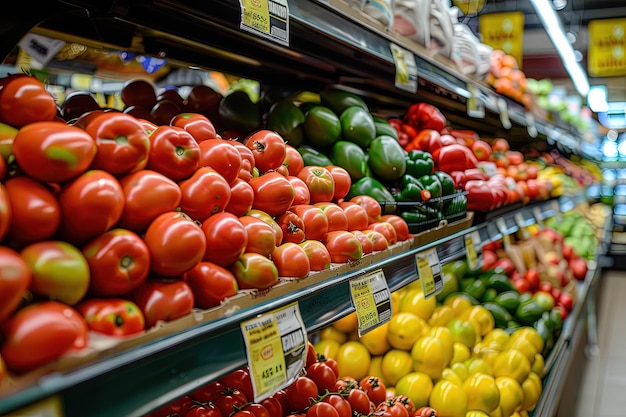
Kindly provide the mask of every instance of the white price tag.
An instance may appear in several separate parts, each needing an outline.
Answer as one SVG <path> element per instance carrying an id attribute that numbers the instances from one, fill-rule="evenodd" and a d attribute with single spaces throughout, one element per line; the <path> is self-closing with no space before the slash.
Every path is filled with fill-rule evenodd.
<path id="1" fill-rule="evenodd" d="M 350 288 L 353 304 L 355 306 L 358 322 L 358 334 L 361 336 L 369 331 L 390 320 L 391 316 L 391 298 L 386 279 L 382 270 L 378 270 L 364 276 L 350 280 Z"/>
<path id="2" fill-rule="evenodd" d="M 443 283 L 441 275 L 441 265 L 435 248 L 433 248 L 416 254 L 416 262 L 418 274 L 425 298 L 435 295 L 440 292 L 443 286 Z"/>
<path id="3" fill-rule="evenodd" d="M 65 44 L 65 42 L 63 41 L 50 38 L 32 33 L 27 35 L 20 41 L 19 46 L 34 59 L 43 66 L 45 66 L 52 60 Z"/>
<path id="4" fill-rule="evenodd" d="M 287 0 L 240 0 L 241 14 L 240 29 L 253 33 L 264 38 L 269 39 L 285 46 L 289 46 L 289 9 Z"/>
<path id="5" fill-rule="evenodd" d="M 501 217 L 495 221 L 498 228 L 502 235 L 503 246 L 507 249 L 510 247 L 511 243 L 511 239 L 507 225 L 505 219 Z"/>
<path id="6" fill-rule="evenodd" d="M 413 93 L 417 93 L 417 66 L 414 54 L 410 51 L 403 48 L 391 42 L 390 47 L 394 61 L 395 67 L 395 86 L 400 89 Z"/>
<path id="7" fill-rule="evenodd" d="M 499 97 L 497 101 L 497 105 L 500 117 L 501 122 L 503 127 L 508 130 L 512 127 L 512 124 L 509 117 L 508 111 L 508 107 L 506 102 L 503 98 Z"/>
<path id="8" fill-rule="evenodd" d="M 56 397 L 51 397 L 9 414 L 5 415 L 5 417 L 63 417 L 64 415 L 60 399 Z"/>
<path id="9" fill-rule="evenodd" d="M 258 402 L 290 384 L 298 377 L 300 370 L 304 367 L 307 350 L 307 332 L 297 303 L 293 303 L 280 309 L 262 314 L 252 319 L 242 322 L 240 326 L 244 338 L 254 393 L 254 401 Z"/>
<path id="10" fill-rule="evenodd" d="M 483 102 L 479 97 L 479 89 L 472 83 L 467 83 L 467 89 L 470 93 L 470 96 L 467 100 L 467 113 L 469 117 L 481 119 L 485 117 L 485 107 Z"/>

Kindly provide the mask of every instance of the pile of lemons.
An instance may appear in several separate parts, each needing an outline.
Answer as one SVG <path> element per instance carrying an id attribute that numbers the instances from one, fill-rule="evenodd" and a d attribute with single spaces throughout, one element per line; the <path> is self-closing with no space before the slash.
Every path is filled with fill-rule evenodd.
<path id="1" fill-rule="evenodd" d="M 509 332 L 494 326 L 494 319 L 490 312 L 480 305 L 474 305 L 460 294 L 448 297 L 439 305 L 434 297 L 425 298 L 419 281 L 392 293 L 392 317 L 388 322 L 358 337 L 356 313 L 352 313 L 320 331 L 315 348 L 318 353 L 337 360 L 340 376 L 351 376 L 358 380 L 367 375 L 379 376 L 391 394 L 405 395 L 411 399 L 416 407 L 430 406 L 436 409 L 441 417 L 524 417 L 534 409 L 541 395 L 545 360 L 541 354 L 544 344 L 543 337 L 531 326 L 517 328 Z"/>

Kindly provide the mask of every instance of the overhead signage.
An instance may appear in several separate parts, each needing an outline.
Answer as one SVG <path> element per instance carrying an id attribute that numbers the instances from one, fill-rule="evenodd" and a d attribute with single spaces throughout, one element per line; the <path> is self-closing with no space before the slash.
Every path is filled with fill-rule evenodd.
<path id="1" fill-rule="evenodd" d="M 626 75 L 626 18 L 608 19 L 590 21 L 588 25 L 589 35 L 588 60 L 588 69 L 589 75 L 598 77 L 621 76 Z"/>
<path id="2" fill-rule="evenodd" d="M 525 13 L 516 11 L 514 12 L 508 12 L 483 14 L 479 16 L 479 31 L 481 35 L 483 43 L 495 49 L 499 49 L 512 56 L 516 59 L 519 65 L 521 65 L 523 56 L 524 15 Z"/>

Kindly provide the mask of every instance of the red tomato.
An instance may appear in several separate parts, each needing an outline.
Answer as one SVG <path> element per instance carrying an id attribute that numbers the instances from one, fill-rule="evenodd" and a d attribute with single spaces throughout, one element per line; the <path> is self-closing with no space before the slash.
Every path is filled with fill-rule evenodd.
<path id="1" fill-rule="evenodd" d="M 368 215 L 365 209 L 361 206 L 353 202 L 342 201 L 337 204 L 344 210 L 344 211 L 348 220 L 348 231 L 362 230 L 366 229 L 369 223 Z"/>
<path id="2" fill-rule="evenodd" d="M 260 219 L 272 227 L 276 234 L 276 246 L 281 245 L 283 237 L 283 233 L 281 228 L 274 218 L 267 213 L 261 210 L 255 209 L 251 209 L 248 213 L 248 215 L 255 217 Z"/>
<path id="3" fill-rule="evenodd" d="M 254 200 L 254 191 L 251 185 L 246 181 L 238 177 L 234 181 L 230 183 L 231 193 L 231 197 L 224 210 L 225 211 L 233 214 L 239 217 L 247 214 L 252 208 Z"/>
<path id="4" fill-rule="evenodd" d="M 238 409 L 248 402 L 244 394 L 239 391 L 235 389 L 228 389 L 223 391 L 222 395 L 217 398 L 214 403 L 224 416 L 233 416 L 237 409 Z M 250 413 L 252 417 L 254 417 L 254 414 Z"/>
<path id="5" fill-rule="evenodd" d="M 389 247 L 389 243 L 386 237 L 380 232 L 376 230 L 367 229 L 362 232 L 370 241 L 372 244 L 372 251 L 381 251 L 386 249 Z"/>
<path id="6" fill-rule="evenodd" d="M 216 131 L 215 127 L 209 118 L 202 114 L 190 112 L 183 113 L 179 113 L 170 120 L 170 125 L 182 128 L 190 133 L 199 144 L 205 140 L 216 139 Z"/>
<path id="7" fill-rule="evenodd" d="M 94 139 L 82 129 L 59 122 L 35 122 L 21 128 L 14 138 L 12 150 L 19 167 L 28 175 L 43 182 L 63 182 L 74 178 L 88 170 L 98 150 Z"/>
<path id="8" fill-rule="evenodd" d="M 376 376 L 369 375 L 359 380 L 359 385 L 363 391 L 367 394 L 370 400 L 374 402 L 374 404 L 380 404 L 385 400 L 386 396 L 386 388 L 383 382 Z"/>
<path id="9" fill-rule="evenodd" d="M 283 235 L 282 243 L 287 243 L 285 242 L 302 243 L 305 239 L 305 230 L 304 232 L 305 225 L 303 220 L 293 212 L 288 209 L 286 212 L 277 217 L 276 221 L 282 229 Z"/>
<path id="10" fill-rule="evenodd" d="M 138 233 L 143 233 L 155 218 L 164 213 L 174 211 L 180 206 L 182 195 L 180 188 L 177 183 L 162 174 L 152 170 L 142 170 L 123 176 L 120 180 L 125 200 L 124 209 L 118 223 L 120 227 L 128 229 Z"/>
<path id="11" fill-rule="evenodd" d="M 300 217 L 304 222 L 305 225 L 304 230 L 306 239 L 321 240 L 328 230 L 328 220 L 324 212 L 321 208 L 309 204 L 293 205 L 290 210 Z"/>
<path id="12" fill-rule="evenodd" d="M 380 220 L 382 209 L 380 205 L 376 199 L 368 195 L 359 195 L 352 198 L 348 201 L 356 203 L 362 206 L 366 210 L 368 217 L 368 223 L 376 222 Z"/>
<path id="13" fill-rule="evenodd" d="M 140 78 L 128 80 L 124 85 L 120 93 L 122 101 L 123 101 L 126 107 L 133 106 L 140 106 L 149 109 L 156 103 L 156 90 L 153 84 L 146 80 Z"/>
<path id="14" fill-rule="evenodd" d="M 256 417 L 254 413 L 251 411 L 245 410 L 241 410 L 230 414 L 230 417 Z"/>
<path id="15" fill-rule="evenodd" d="M 298 172 L 304 167 L 304 161 L 301 154 L 297 150 L 293 145 L 286 144 L 286 155 L 283 163 L 287 168 L 290 176 L 297 176 Z"/>
<path id="16" fill-rule="evenodd" d="M 185 396 L 177 399 L 164 406 L 161 407 L 149 415 L 151 417 L 170 417 L 176 415 L 185 416 L 187 412 L 192 405 L 192 400 L 190 396 Z"/>
<path id="17" fill-rule="evenodd" d="M 395 244 L 398 240 L 396 230 L 394 226 L 387 222 L 380 221 L 374 222 L 369 224 L 367 229 L 376 231 L 382 234 L 386 238 L 389 245 Z"/>
<path id="18" fill-rule="evenodd" d="M 273 397 L 268 397 L 268 398 L 261 400 L 260 404 L 264 406 L 268 412 L 270 417 L 283 417 L 283 410 L 281 402 L 277 399 Z"/>
<path id="19" fill-rule="evenodd" d="M 171 321 L 189 314 L 192 310 L 194 305 L 194 295 L 190 286 L 183 280 L 178 279 L 172 280 L 150 278 L 129 294 L 129 298 L 141 309 L 144 315 L 146 328 L 152 327 L 159 321 Z"/>
<path id="20" fill-rule="evenodd" d="M 408 240 L 412 236 L 409 230 L 407 222 L 400 216 L 392 214 L 385 214 L 387 215 L 382 215 L 380 221 L 390 223 L 394 228 L 396 232 L 397 240 L 402 241 Z"/>
<path id="21" fill-rule="evenodd" d="M 290 406 L 288 402 L 288 399 L 286 391 L 283 388 L 272 395 L 272 397 L 278 400 L 281 404 L 284 414 L 287 414 L 290 410 Z"/>
<path id="22" fill-rule="evenodd" d="M 212 403 L 205 403 L 201 405 L 195 404 L 191 405 L 186 413 L 179 415 L 186 417 L 224 417 L 219 408 Z"/>
<path id="23" fill-rule="evenodd" d="M 393 402 L 393 400 L 388 400 L 379 404 L 375 411 L 383 417 L 410 417 L 410 416 L 406 408 L 402 404 Z"/>
<path id="24" fill-rule="evenodd" d="M 224 387 L 237 390 L 244 394 L 247 400 L 251 402 L 254 398 L 254 393 L 251 378 L 249 371 L 247 367 L 243 367 L 235 370 L 229 373 L 222 377 L 219 381 Z"/>
<path id="25" fill-rule="evenodd" d="M 350 376 L 345 376 L 338 378 L 335 384 L 334 391 L 344 391 L 344 392 L 350 389 L 357 388 L 358 388 L 358 381 L 352 377 Z"/>
<path id="26" fill-rule="evenodd" d="M 203 309 L 207 309 L 218 306 L 224 300 L 237 294 L 238 290 L 238 285 L 236 279 L 231 271 L 217 264 L 210 262 L 200 262 L 193 268 L 184 274 L 184 278 L 191 288 L 194 294 L 195 307 Z"/>
<path id="27" fill-rule="evenodd" d="M 150 225 L 145 234 L 144 239 L 150 251 L 151 261 L 151 270 L 156 274 L 164 276 L 177 276 L 189 270 L 202 260 L 206 250 L 206 238 L 202 229 L 184 213 L 178 212 L 167 212 L 158 216 Z"/>
<path id="28" fill-rule="evenodd" d="M 266 289 L 274 285 L 278 282 L 278 271 L 276 266 L 272 260 L 258 253 L 244 253 L 239 259 L 232 264 L 231 269 L 236 278 L 241 289 Z"/>
<path id="29" fill-rule="evenodd" d="M 352 180 L 349 173 L 345 168 L 338 166 L 334 165 L 330 165 L 325 167 L 330 173 L 333 178 L 335 185 L 334 195 L 333 196 L 332 201 L 337 202 L 343 199 L 348 193 L 352 184 Z"/>
<path id="30" fill-rule="evenodd" d="M 226 387 L 218 381 L 214 381 L 192 392 L 191 396 L 193 400 L 202 403 L 214 402 L 226 389 Z"/>
<path id="31" fill-rule="evenodd" d="M 137 234 L 129 230 L 117 228 L 101 234 L 86 244 L 82 249 L 83 254 L 89 265 L 91 274 L 89 291 L 92 295 L 101 296 L 120 296 L 136 288 L 147 279 L 150 269 L 150 252 L 144 240 Z"/>
<path id="32" fill-rule="evenodd" d="M 19 253 L 8 247 L 0 246 L 0 264 L 3 268 L 0 268 L 0 286 L 3 290 L 0 294 L 0 324 L 15 311 L 26 294 L 32 280 L 31 272 L 28 266 Z"/>
<path id="33" fill-rule="evenodd" d="M 358 238 L 361 243 L 363 254 L 364 255 L 372 253 L 374 250 L 374 244 L 373 239 L 372 239 L 362 231 L 357 230 L 350 232 L 352 233 Z"/>
<path id="34" fill-rule="evenodd" d="M 337 380 L 337 376 L 334 370 L 323 361 L 319 361 L 314 363 L 306 368 L 306 373 L 307 377 L 314 381 L 318 389 L 318 394 L 320 395 L 324 394 L 327 390 L 332 391 Z"/>
<path id="35" fill-rule="evenodd" d="M 310 272 L 310 263 L 306 252 L 302 247 L 295 243 L 291 242 L 285 242 L 275 248 L 271 254 L 271 258 L 277 269 L 280 277 L 293 278 L 304 278 L 308 276 Z"/>
<path id="36" fill-rule="evenodd" d="M 352 409 L 350 403 L 341 395 L 336 394 L 332 394 L 324 397 L 323 402 L 328 403 L 334 407 L 340 417 L 352 417 Z"/>
<path id="37" fill-rule="evenodd" d="M 306 166 L 298 172 L 297 176 L 305 182 L 310 192 L 310 203 L 324 202 L 328 202 L 332 200 L 335 192 L 335 186 L 334 179 L 330 172 L 325 168 L 321 166 Z"/>
<path id="38" fill-rule="evenodd" d="M 277 133 L 273 131 L 265 129 L 261 129 L 249 135 L 244 142 L 247 147 L 252 150 L 255 158 L 255 166 L 258 168 L 259 172 L 263 174 L 271 170 L 276 170 L 282 165 L 286 155 L 286 144 L 281 136 Z"/>
<path id="39" fill-rule="evenodd" d="M 199 144 L 201 154 L 198 166 L 204 166 L 211 167 L 222 175 L 226 181 L 230 184 L 237 178 L 242 167 L 242 162 L 243 158 L 239 150 L 234 146 L 232 141 L 214 138 L 202 141 Z"/>
<path id="40" fill-rule="evenodd" d="M 4 185 L 0 182 L 0 242 L 3 241 L 9 232 L 11 226 L 13 214 L 9 195 Z"/>
<path id="41" fill-rule="evenodd" d="M 306 417 L 340 417 L 340 416 L 336 409 L 332 405 L 325 402 L 317 402 L 308 409 L 306 413 Z"/>
<path id="42" fill-rule="evenodd" d="M 30 287 L 31 292 L 37 295 L 63 302 L 69 305 L 75 305 L 84 297 L 88 290 L 90 278 L 89 266 L 84 256 L 80 250 L 68 242 L 55 240 L 33 242 L 21 250 L 20 254 L 26 263 L 32 274 L 32 281 Z"/>
<path id="43" fill-rule="evenodd" d="M 310 199 L 311 197 L 309 189 L 305 182 L 300 178 L 296 176 L 289 175 L 287 178 L 292 185 L 294 189 L 295 194 L 294 199 L 292 203 L 293 205 L 308 204 L 310 203 Z"/>
<path id="44" fill-rule="evenodd" d="M 393 402 L 399 404 L 403 405 L 406 409 L 410 417 L 415 411 L 415 407 L 413 401 L 408 397 L 404 395 L 395 395 L 392 399 Z"/>
<path id="45" fill-rule="evenodd" d="M 312 271 L 321 271 L 330 268 L 331 262 L 331 257 L 329 252 L 325 245 L 321 242 L 317 240 L 306 240 L 299 245 L 303 248 L 309 257 L 310 269 Z"/>
<path id="46" fill-rule="evenodd" d="M 312 365 L 312 364 L 317 362 L 318 359 L 316 350 L 315 349 L 314 344 L 310 342 L 312 341 L 307 341 L 307 353 L 305 361 L 305 368 L 307 368 Z"/>
<path id="47" fill-rule="evenodd" d="M 45 301 L 29 305 L 19 310 L 2 325 L 3 344 L 0 353 L 5 361 L 8 368 L 16 372 L 26 372 L 42 366 L 58 358 L 70 350 L 79 350 L 85 348 L 88 342 L 88 327 L 83 317 L 73 308 L 63 303 L 55 301 Z"/>
<path id="48" fill-rule="evenodd" d="M 318 360 L 321 362 L 323 362 L 325 363 L 334 371 L 336 375 L 340 375 L 339 374 L 338 364 L 336 360 L 332 358 L 328 358 L 322 357 Z"/>
<path id="49" fill-rule="evenodd" d="M 202 222 L 209 217 L 217 213 L 223 212 L 231 197 L 231 188 L 227 181 L 215 169 L 208 167 L 200 167 L 188 178 L 183 180 L 178 183 L 181 191 L 181 207 L 182 211 L 194 220 Z"/>
<path id="50" fill-rule="evenodd" d="M 262 404 L 256 403 L 249 403 L 240 410 L 244 411 L 249 412 L 251 413 L 253 417 L 270 417 L 270 414 L 268 410 Z"/>
<path id="51" fill-rule="evenodd" d="M 361 259 L 363 255 L 363 252 L 361 244 L 358 238 L 352 233 L 345 231 L 333 231 L 325 234 L 322 241 L 328 249 L 333 263 L 344 263 Z"/>
<path id="52" fill-rule="evenodd" d="M 100 170 L 89 170 L 70 182 L 64 185 L 59 194 L 58 199 L 61 210 L 61 223 L 59 229 L 60 234 L 67 240 L 73 243 L 82 244 L 104 232 L 111 229 L 121 217 L 123 212 L 125 203 L 123 190 L 118 180 L 108 172 Z"/>
<path id="53" fill-rule="evenodd" d="M 356 388 L 352 388 L 349 392 L 346 400 L 350 403 L 352 410 L 361 414 L 368 415 L 370 412 L 370 400 L 368 396 L 365 392 L 361 390 Z"/>
<path id="54" fill-rule="evenodd" d="M 99 299 L 95 298 L 90 298 L 79 303 L 76 307 L 77 311 L 81 313 L 87 322 L 89 329 L 95 332 L 113 336 L 127 336 L 145 331 L 145 322 L 142 311 L 136 304 L 126 299 L 114 298 Z"/>
<path id="55" fill-rule="evenodd" d="M 11 221 L 6 224 L 11 226 L 8 232 L 8 240 L 20 246 L 21 245 L 51 238 L 59 228 L 61 220 L 61 210 L 59 204 L 50 187 L 29 177 L 12 177 L 5 181 L 4 185 L 11 207 Z M 2 236 L 0 232 L 0 241 Z"/>
<path id="56" fill-rule="evenodd" d="M 308 407 L 316 398 L 318 394 L 318 388 L 313 380 L 305 376 L 300 376 L 289 386 L 286 389 L 287 398 L 290 408 L 296 410 L 301 411 Z M 332 410 L 334 411 L 333 407 L 329 405 Z M 325 416 L 329 417 L 330 414 Z"/>
<path id="57" fill-rule="evenodd" d="M 150 141 L 148 135 L 140 122 L 133 116 L 118 112 L 104 112 L 90 120 L 84 129 L 94 140 L 98 149 L 92 164 L 92 169 L 101 169 L 115 175 L 124 174 L 142 169 L 147 165 L 150 146 Z"/>
<path id="58" fill-rule="evenodd" d="M 247 237 L 247 242 L 244 253 L 258 253 L 268 258 L 277 246 L 276 241 L 276 235 L 274 229 L 268 224 L 259 218 L 248 215 L 239 218 L 240 223 L 244 226 Z"/>
<path id="59" fill-rule="evenodd" d="M 241 168 L 239 172 L 238 177 L 248 182 L 253 176 L 253 171 L 255 167 L 255 156 L 251 149 L 242 143 L 235 140 L 229 140 L 233 145 L 239 152 L 242 158 Z"/>
<path id="60" fill-rule="evenodd" d="M 260 176 L 252 178 L 249 182 L 254 191 L 254 195 L 253 208 L 261 210 L 272 216 L 277 216 L 285 212 L 293 203 L 295 196 L 295 191 L 293 186 L 286 177 L 276 172 L 268 172 Z"/>
<path id="61" fill-rule="evenodd" d="M 17 128 L 20 128 L 32 123 L 51 121 L 55 119 L 57 114 L 57 108 L 55 99 L 49 94 L 45 87 L 44 83 L 35 77 L 24 74 L 14 74 L 0 79 L 0 119 L 2 122 Z"/>
<path id="62" fill-rule="evenodd" d="M 187 178 L 193 174 L 197 167 L 200 159 L 200 149 L 198 144 L 190 133 L 181 128 L 166 125 L 162 125 L 150 134 L 150 149 L 148 163 L 146 168 L 159 172 L 171 179 L 177 181 Z"/>
<path id="63" fill-rule="evenodd" d="M 246 228 L 239 218 L 231 213 L 223 212 L 212 215 L 202 223 L 202 229 L 205 235 L 207 244 L 203 260 L 211 262 L 226 267 L 230 265 L 244 253 L 248 244 L 248 234 Z"/>
<path id="64" fill-rule="evenodd" d="M 348 230 L 348 219 L 344 211 L 338 204 L 330 202 L 319 202 L 314 204 L 314 206 L 321 208 L 326 216 L 328 220 L 328 231 L 341 230 Z"/>

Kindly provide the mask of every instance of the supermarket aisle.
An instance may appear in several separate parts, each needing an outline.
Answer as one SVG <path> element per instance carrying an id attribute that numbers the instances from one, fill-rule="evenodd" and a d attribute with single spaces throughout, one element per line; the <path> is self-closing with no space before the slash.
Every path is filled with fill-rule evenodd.
<path id="1" fill-rule="evenodd" d="M 626 295 L 626 271 L 606 271 L 603 276 L 598 301 L 598 336 L 599 354 L 587 360 L 586 367 L 581 379 L 575 417 L 622 417 L 626 415 L 626 303 L 624 299 Z M 564 401 L 573 401 L 564 397 Z"/>

